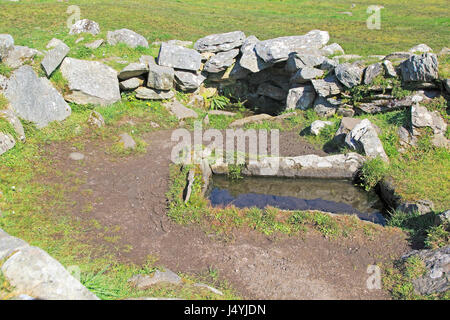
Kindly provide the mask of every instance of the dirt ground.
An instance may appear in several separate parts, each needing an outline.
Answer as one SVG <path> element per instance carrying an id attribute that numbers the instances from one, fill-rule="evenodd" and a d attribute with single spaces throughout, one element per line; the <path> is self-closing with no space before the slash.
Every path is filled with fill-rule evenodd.
<path id="1" fill-rule="evenodd" d="M 117 232 L 122 244 L 131 246 L 131 250 L 121 250 L 116 253 L 121 260 L 143 263 L 148 255 L 159 257 L 158 263 L 176 272 L 191 274 L 205 273 L 210 268 L 217 269 L 221 278 L 227 280 L 241 297 L 256 299 L 389 299 L 389 295 L 381 290 L 367 290 L 367 266 L 398 257 L 409 248 L 403 234 L 386 230 L 371 240 L 367 238 L 349 238 L 330 240 L 317 233 L 309 233 L 304 237 L 272 238 L 255 232 L 237 231 L 233 241 L 223 241 L 210 236 L 195 226 L 181 226 L 174 223 L 167 217 L 167 202 L 165 194 L 168 190 L 169 167 L 171 150 L 174 143 L 170 142 L 171 131 L 159 131 L 148 134 L 145 138 L 149 145 L 147 154 L 117 159 L 106 154 L 104 146 L 88 143 L 83 153 L 87 157 L 81 163 L 68 159 L 73 149 L 65 145 L 52 146 L 54 162 L 59 170 L 77 171 L 80 179 L 84 179 L 85 183 L 80 190 L 93 190 L 88 194 L 77 191 L 69 195 L 75 204 L 71 211 L 75 217 L 88 220 L 95 219 L 103 225 L 112 228 L 120 226 Z M 325 154 L 302 140 L 298 133 L 281 133 L 281 155 Z M 92 241 L 104 243 L 93 234 Z M 86 212 L 87 205 L 91 209 Z"/>

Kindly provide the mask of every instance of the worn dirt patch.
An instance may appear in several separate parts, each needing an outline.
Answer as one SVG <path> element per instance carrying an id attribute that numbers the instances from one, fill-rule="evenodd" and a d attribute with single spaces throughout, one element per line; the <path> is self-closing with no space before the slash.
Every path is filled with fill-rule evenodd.
<path id="1" fill-rule="evenodd" d="M 74 205 L 70 210 L 73 216 L 86 221 L 96 220 L 120 237 L 119 245 L 131 245 L 127 250 L 113 249 L 119 260 L 143 263 L 149 255 L 158 257 L 158 263 L 176 272 L 200 274 L 211 268 L 217 269 L 222 279 L 226 279 L 242 297 L 257 299 L 386 299 L 390 296 L 382 290 L 367 290 L 367 265 L 379 263 L 398 257 L 408 249 L 407 241 L 402 233 L 388 229 L 372 237 L 341 238 L 330 240 L 317 233 L 311 232 L 302 237 L 267 237 L 253 231 L 237 230 L 232 241 L 221 240 L 214 236 L 208 235 L 197 226 L 181 226 L 174 223 L 167 217 L 167 202 L 165 194 L 168 190 L 169 170 L 171 149 L 174 144 L 171 140 L 171 131 L 159 131 L 148 134 L 145 139 L 148 143 L 148 152 L 144 155 L 116 158 L 105 153 L 105 147 L 89 142 L 82 152 L 86 157 L 82 162 L 71 161 L 68 156 L 74 149 L 64 144 L 50 146 L 55 167 L 61 171 L 77 172 L 77 178 L 84 182 L 78 191 L 68 194 Z M 280 145 L 281 155 L 288 156 L 311 154 L 324 155 L 323 151 L 317 150 L 302 140 L 297 133 L 281 133 Z M 114 249 L 118 245 L 106 241 L 91 230 L 88 234 L 92 243 Z M 58 176 L 47 178 L 58 180 Z"/>

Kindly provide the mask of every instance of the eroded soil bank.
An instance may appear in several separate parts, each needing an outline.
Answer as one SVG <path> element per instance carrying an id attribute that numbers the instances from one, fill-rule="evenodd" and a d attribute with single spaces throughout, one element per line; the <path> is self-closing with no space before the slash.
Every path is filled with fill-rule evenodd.
<path id="1" fill-rule="evenodd" d="M 88 231 L 90 241 L 99 245 L 110 246 L 120 260 L 143 263 L 149 255 L 158 258 L 158 263 L 176 272 L 196 274 L 204 273 L 211 268 L 217 269 L 221 278 L 228 281 L 241 297 L 261 299 L 389 299 L 388 293 L 382 290 L 368 290 L 366 283 L 368 276 L 366 266 L 385 262 L 397 258 L 408 250 L 408 244 L 404 234 L 393 229 L 387 228 L 373 234 L 327 239 L 322 235 L 311 231 L 301 236 L 265 236 L 257 232 L 241 229 L 235 230 L 232 238 L 222 239 L 209 235 L 198 227 L 177 225 L 167 217 L 167 201 L 165 195 L 169 187 L 169 169 L 171 149 L 171 131 L 157 131 L 147 135 L 148 150 L 146 154 L 117 159 L 108 155 L 101 144 L 88 143 L 83 152 L 85 159 L 79 162 L 70 160 L 68 156 L 74 149 L 64 144 L 49 146 L 56 168 L 61 171 L 77 172 L 77 178 L 85 183 L 79 188 L 90 192 L 69 192 L 70 201 L 75 204 L 70 210 L 72 215 L 82 220 L 95 220 L 114 231 L 120 245 L 113 245 L 97 235 L 95 231 Z M 325 154 L 305 142 L 294 132 L 282 132 L 280 139 L 281 155 Z M 57 182 L 59 177 L 47 177 Z M 121 245 L 125 248 L 117 250 Z"/>

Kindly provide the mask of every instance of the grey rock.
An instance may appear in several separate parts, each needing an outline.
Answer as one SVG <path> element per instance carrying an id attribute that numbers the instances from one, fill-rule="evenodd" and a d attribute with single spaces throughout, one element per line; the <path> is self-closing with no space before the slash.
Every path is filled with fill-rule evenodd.
<path id="1" fill-rule="evenodd" d="M 246 38 L 245 34 L 241 31 L 235 31 L 226 33 L 209 35 L 196 41 L 193 48 L 200 52 L 214 52 L 228 51 L 241 46 Z"/>
<path id="2" fill-rule="evenodd" d="M 411 214 L 411 213 L 415 212 L 421 214 L 426 214 L 433 211 L 434 209 L 434 205 L 432 201 L 426 200 L 419 200 L 416 202 L 405 202 L 401 204 L 397 207 L 397 210 L 402 212 Z"/>
<path id="3" fill-rule="evenodd" d="M 71 93 L 65 96 L 67 99 L 78 104 L 99 104 L 104 106 L 112 104 L 120 100 L 121 99 L 118 80 L 116 71 L 110 67 L 103 64 L 101 62 L 80 60 L 71 58 L 65 58 L 60 68 L 64 77 L 68 82 L 68 86 Z"/>
<path id="4" fill-rule="evenodd" d="M 186 204 L 189 202 L 192 191 L 193 186 L 195 177 L 195 168 L 191 168 L 189 171 L 187 180 L 187 184 L 184 194 L 185 192 L 184 203 Z"/>
<path id="5" fill-rule="evenodd" d="M 72 35 L 83 33 L 89 33 L 93 35 L 96 35 L 100 33 L 100 29 L 99 24 L 94 21 L 87 19 L 83 19 L 74 23 L 70 29 L 69 34 Z"/>
<path id="6" fill-rule="evenodd" d="M 305 110 L 311 108 L 313 104 L 316 97 L 316 93 L 313 86 L 309 85 L 306 85 L 291 89 L 290 88 L 288 95 L 286 104 L 287 110 L 291 110 L 298 109 Z"/>
<path id="7" fill-rule="evenodd" d="M 350 118 L 354 116 L 355 115 L 355 111 L 350 107 L 351 106 L 347 107 L 344 106 L 337 109 L 336 114 L 343 117 L 348 117 Z"/>
<path id="8" fill-rule="evenodd" d="M 242 127 L 247 124 L 254 123 L 259 123 L 265 120 L 271 120 L 273 117 L 267 114 L 257 114 L 259 115 L 250 116 L 245 118 L 239 119 L 233 122 L 228 126 L 231 127 Z"/>
<path id="9" fill-rule="evenodd" d="M 1 155 L 12 149 L 15 145 L 16 143 L 14 139 L 11 135 L 0 132 L 0 155 Z"/>
<path id="10" fill-rule="evenodd" d="M 340 54 L 344 55 L 345 53 L 343 49 L 339 44 L 335 43 L 333 43 L 322 48 L 321 51 L 325 56 L 328 56 L 337 54 L 341 53 Z"/>
<path id="11" fill-rule="evenodd" d="M 4 60 L 8 55 L 11 50 L 13 50 L 14 46 L 14 40 L 12 36 L 8 34 L 0 34 L 0 61 Z"/>
<path id="12" fill-rule="evenodd" d="M 149 47 L 147 40 L 141 35 L 131 30 L 127 29 L 119 29 L 121 30 L 108 31 L 107 36 L 107 43 L 113 46 L 122 43 L 128 46 L 128 47 L 135 48 L 139 46 L 147 48 Z"/>
<path id="13" fill-rule="evenodd" d="M 148 72 L 149 69 L 147 65 L 142 63 L 131 63 L 120 71 L 117 77 L 121 80 L 125 80 L 142 75 Z"/>
<path id="14" fill-rule="evenodd" d="M 8 55 L 3 61 L 7 66 L 14 69 L 18 68 L 27 62 L 32 61 L 33 61 L 33 58 L 37 55 L 41 55 L 42 53 L 37 50 L 33 49 L 23 46 L 14 46 L 14 47 L 11 51 L 10 50 Z"/>
<path id="15" fill-rule="evenodd" d="M 120 135 L 120 141 L 123 145 L 124 149 L 135 149 L 136 147 L 136 143 L 132 137 L 128 134 L 127 133 L 123 133 L 121 134 Z"/>
<path id="16" fill-rule="evenodd" d="M 322 70 L 330 71 L 337 67 L 338 64 L 339 66 L 339 61 L 336 59 L 334 59 L 324 58 L 324 60 L 320 66 L 319 68 Z"/>
<path id="17" fill-rule="evenodd" d="M 303 68 L 308 67 L 314 68 L 315 67 L 321 66 L 324 62 L 326 58 L 324 56 L 318 55 L 309 54 L 295 53 L 291 53 L 286 63 L 286 71 L 290 73 L 294 73 Z"/>
<path id="18" fill-rule="evenodd" d="M 450 79 L 445 79 L 443 82 L 445 90 L 446 90 L 447 94 L 450 94 Z"/>
<path id="19" fill-rule="evenodd" d="M 261 58 L 267 63 L 275 63 L 287 60 L 291 52 L 301 52 L 307 49 L 318 49 L 323 47 L 329 40 L 329 35 L 327 31 L 313 30 L 302 36 L 294 36 L 282 37 L 258 42 L 255 47 L 256 52 L 260 58 Z"/>
<path id="20" fill-rule="evenodd" d="M 332 122 L 328 121 L 317 120 L 313 122 L 310 127 L 310 130 L 313 135 L 319 135 L 321 130 L 327 126 L 329 126 L 333 124 Z"/>
<path id="21" fill-rule="evenodd" d="M 120 82 L 119 85 L 120 89 L 124 91 L 131 91 L 136 89 L 144 84 L 144 78 L 134 77 Z"/>
<path id="22" fill-rule="evenodd" d="M 204 71 L 208 72 L 209 73 L 218 73 L 225 70 L 235 62 L 235 58 L 237 57 L 239 53 L 239 49 L 232 49 L 232 50 L 225 52 L 220 52 L 208 60 L 204 67 Z"/>
<path id="23" fill-rule="evenodd" d="M 345 139 L 345 136 L 353 130 L 355 126 L 359 124 L 362 120 L 360 119 L 348 117 L 343 117 L 341 120 L 340 125 L 338 129 L 335 134 L 335 137 L 343 139 Z"/>
<path id="24" fill-rule="evenodd" d="M 409 52 L 396 52 L 391 54 L 390 54 L 384 57 L 385 60 L 399 60 L 403 61 L 410 58 L 413 54 Z"/>
<path id="25" fill-rule="evenodd" d="M 435 135 L 445 134 L 447 129 L 447 125 L 444 119 L 443 120 L 438 111 L 431 112 L 425 107 L 418 104 L 411 105 L 411 122 L 413 129 L 413 134 L 416 135 L 416 129 L 426 127 L 430 127 Z"/>
<path id="26" fill-rule="evenodd" d="M 16 252 L 2 265 L 1 269 L 5 277 L 17 292 L 25 292 L 31 296 L 39 299 L 50 300 L 97 300 L 98 298 L 90 292 L 77 280 L 58 262 L 41 249 L 34 247 L 27 246 L 20 249 Z"/>
<path id="27" fill-rule="evenodd" d="M 173 88 L 174 78 L 174 69 L 170 67 L 161 66 L 155 65 L 149 65 L 149 72 L 148 76 L 147 85 L 150 88 L 158 90 L 169 90 Z"/>
<path id="28" fill-rule="evenodd" d="M 148 289 L 156 284 L 165 283 L 176 285 L 182 284 L 182 280 L 177 274 L 167 269 L 165 271 L 161 271 L 157 270 L 155 272 L 152 276 L 140 275 L 135 275 L 127 281 L 138 290 L 144 290 Z"/>
<path id="29" fill-rule="evenodd" d="M 88 124 L 100 128 L 105 126 L 105 122 L 103 116 L 98 112 L 94 110 L 95 111 L 92 111 L 88 119 Z"/>
<path id="30" fill-rule="evenodd" d="M 287 96 L 287 92 L 284 90 L 280 88 L 269 83 L 261 83 L 263 84 L 259 85 L 256 93 L 259 95 L 264 96 L 280 101 L 285 101 Z"/>
<path id="31" fill-rule="evenodd" d="M 57 69 L 67 55 L 69 53 L 70 49 L 66 44 L 62 43 L 60 43 L 52 49 L 48 51 L 41 63 L 42 66 L 48 78 L 56 69 Z"/>
<path id="32" fill-rule="evenodd" d="M 383 66 L 385 70 L 385 73 L 388 77 L 395 78 L 398 76 L 396 71 L 394 67 L 391 62 L 392 61 L 386 60 L 383 61 Z"/>
<path id="33" fill-rule="evenodd" d="M 304 84 L 310 82 L 310 80 L 316 79 L 321 77 L 324 75 L 324 71 L 311 67 L 304 67 L 300 69 L 290 78 L 291 83 L 302 84 Z"/>
<path id="34" fill-rule="evenodd" d="M 337 95 L 343 91 L 344 90 L 342 85 L 341 84 L 337 79 L 335 75 L 329 75 L 323 79 L 313 80 L 311 80 L 313 86 L 318 95 L 322 97 L 328 97 L 332 96 Z"/>
<path id="35" fill-rule="evenodd" d="M 358 111 L 360 113 L 375 114 L 388 112 L 396 110 L 404 109 L 413 105 L 418 97 L 421 98 L 417 96 L 409 96 L 401 99 L 389 100 L 382 99 L 367 103 L 361 103 L 355 107 Z"/>
<path id="36" fill-rule="evenodd" d="M 244 42 L 240 50 L 242 55 L 239 61 L 240 66 L 254 73 L 261 71 L 273 65 L 271 63 L 267 63 L 257 55 L 255 50 L 255 46 L 260 40 L 254 36 L 249 36 Z"/>
<path id="37" fill-rule="evenodd" d="M 367 85 L 372 83 L 374 79 L 381 75 L 385 74 L 384 73 L 383 65 L 380 63 L 376 63 L 369 66 L 365 69 L 364 76 L 364 84 L 366 84 Z"/>
<path id="38" fill-rule="evenodd" d="M 176 71 L 175 72 L 175 81 L 177 85 L 178 88 L 183 91 L 193 91 L 197 89 L 206 79 L 205 75 L 194 73 L 195 72 L 183 71 L 178 70 Z"/>
<path id="39" fill-rule="evenodd" d="M 342 84 L 348 88 L 352 88 L 353 87 L 361 84 L 363 73 L 363 69 L 356 64 L 345 63 L 338 65 L 335 69 L 335 74 L 337 78 Z"/>
<path id="40" fill-rule="evenodd" d="M 69 159 L 73 160 L 74 161 L 80 161 L 84 159 L 86 157 L 81 153 L 77 152 L 74 152 L 69 154 Z"/>
<path id="41" fill-rule="evenodd" d="M 0 261 L 6 259 L 17 250 L 28 246 L 28 244 L 24 241 L 18 238 L 11 236 L 5 232 L 1 229 L 0 230 Z"/>
<path id="42" fill-rule="evenodd" d="M 6 91 L 8 80 L 8 78 L 0 74 L 0 93 L 2 93 L 5 89 Z"/>
<path id="43" fill-rule="evenodd" d="M 319 116 L 324 117 L 329 117 L 335 114 L 337 109 L 340 104 L 341 103 L 337 100 L 332 98 L 325 98 L 321 96 L 317 96 L 317 97 L 314 102 L 314 107 L 313 105 L 314 110 Z"/>
<path id="44" fill-rule="evenodd" d="M 158 60 L 158 64 L 162 66 L 172 67 L 173 68 L 191 71 L 199 71 L 201 64 L 201 55 L 197 51 L 179 46 L 176 46 L 165 43 L 162 43 L 159 53 Z"/>
<path id="45" fill-rule="evenodd" d="M 198 118 L 198 114 L 193 110 L 186 107 L 181 103 L 177 100 L 174 100 L 174 101 L 165 105 L 168 110 L 176 116 L 178 120 L 182 120 L 190 118 Z"/>
<path id="46" fill-rule="evenodd" d="M 4 109 L 6 110 L 0 110 L 0 118 L 4 119 L 10 123 L 14 129 L 16 133 L 18 138 L 23 142 L 26 139 L 24 130 L 23 126 L 21 122 L 14 112 L 15 111 L 8 109 Z"/>
<path id="47" fill-rule="evenodd" d="M 413 146 L 417 145 L 417 138 L 414 136 L 412 134 L 409 130 L 402 126 L 398 129 L 397 133 L 399 137 L 399 141 L 400 145 L 404 147 Z"/>
<path id="48" fill-rule="evenodd" d="M 436 225 L 440 225 L 444 224 L 448 226 L 450 226 L 450 210 L 447 210 L 443 212 L 436 216 Z"/>
<path id="49" fill-rule="evenodd" d="M 405 260 L 414 256 L 419 257 L 424 262 L 426 269 L 426 274 L 416 279 L 412 280 L 413 285 L 416 292 L 422 295 L 426 295 L 448 291 L 450 289 L 449 280 L 450 250 L 450 246 L 448 246 L 433 250 L 415 250 L 402 257 Z"/>
<path id="50" fill-rule="evenodd" d="M 44 78 L 39 78 L 34 71 L 31 66 L 22 66 L 14 72 L 9 80 L 4 94 L 9 101 L 10 105 L 17 115 L 23 119 L 36 123 L 37 127 L 41 128 L 46 126 L 53 121 L 61 121 L 68 117 L 71 113 L 71 109 L 57 90 L 52 85 L 48 79 Z"/>
<path id="51" fill-rule="evenodd" d="M 351 130 L 347 135 L 345 139 L 345 142 L 351 149 L 363 151 L 369 158 L 373 158 L 380 157 L 384 161 L 388 162 L 389 160 L 385 152 L 382 144 L 378 136 L 376 129 L 368 119 L 364 119 Z"/>
<path id="52" fill-rule="evenodd" d="M 100 40 L 96 40 L 87 44 L 85 44 L 85 48 L 86 47 L 93 50 L 97 49 L 101 46 L 103 45 L 104 41 L 103 39 L 98 39 Z"/>
<path id="53" fill-rule="evenodd" d="M 61 40 L 56 38 L 52 38 L 48 43 L 46 46 L 47 49 L 51 49 L 57 47 L 55 46 L 66 44 Z"/>
<path id="54" fill-rule="evenodd" d="M 409 52 L 414 53 L 426 53 L 434 51 L 428 45 L 424 44 L 420 44 L 415 46 L 410 49 L 409 48 Z"/>
<path id="55" fill-rule="evenodd" d="M 426 53 L 421 55 L 414 55 L 412 56 L 401 64 L 402 79 L 406 82 L 430 82 L 438 78 L 438 64 L 437 55 L 430 53 Z"/>
<path id="56" fill-rule="evenodd" d="M 144 87 L 139 87 L 136 91 L 136 96 L 138 99 L 147 100 L 165 100 L 172 99 L 175 95 L 173 91 L 166 91 L 156 90 Z"/>
<path id="57" fill-rule="evenodd" d="M 144 64 L 148 67 L 148 66 L 156 64 L 155 59 L 153 56 L 146 55 L 142 55 L 139 60 L 139 63 Z"/>

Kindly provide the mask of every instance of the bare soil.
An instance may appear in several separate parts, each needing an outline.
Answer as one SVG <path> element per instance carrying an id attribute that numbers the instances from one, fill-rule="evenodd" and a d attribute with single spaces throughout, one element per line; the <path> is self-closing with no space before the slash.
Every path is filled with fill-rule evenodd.
<path id="1" fill-rule="evenodd" d="M 363 237 L 327 239 L 318 233 L 309 232 L 302 237 L 268 237 L 254 231 L 237 230 L 232 241 L 219 239 L 206 233 L 197 226 L 181 226 L 171 221 L 167 216 L 167 201 L 165 195 L 168 190 L 169 170 L 171 149 L 174 144 L 171 140 L 171 131 L 159 131 L 148 134 L 145 138 L 149 145 L 147 154 L 118 159 L 107 154 L 103 144 L 88 143 L 83 153 L 87 157 L 81 162 L 69 160 L 69 154 L 75 150 L 64 144 L 55 144 L 50 147 L 55 166 L 61 171 L 78 171 L 78 178 L 85 182 L 80 189 L 91 191 L 69 193 L 70 200 L 75 203 L 70 212 L 77 218 L 88 221 L 94 219 L 120 236 L 120 245 L 131 245 L 129 249 L 113 250 L 121 261 L 129 261 L 140 264 L 150 255 L 158 258 L 158 263 L 176 272 L 191 274 L 203 274 L 210 268 L 217 269 L 221 278 L 227 280 L 241 297 L 256 299 L 389 299 L 388 293 L 382 290 L 368 290 L 366 286 L 368 265 L 380 263 L 397 258 L 409 249 L 404 233 L 388 229 L 371 238 Z M 280 133 L 281 154 L 287 156 L 310 154 L 325 155 L 323 151 L 316 149 L 302 139 L 296 132 Z M 115 247 L 90 230 L 90 241 L 100 246 Z"/>

